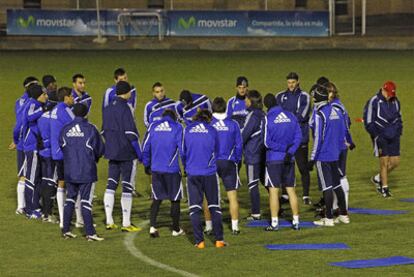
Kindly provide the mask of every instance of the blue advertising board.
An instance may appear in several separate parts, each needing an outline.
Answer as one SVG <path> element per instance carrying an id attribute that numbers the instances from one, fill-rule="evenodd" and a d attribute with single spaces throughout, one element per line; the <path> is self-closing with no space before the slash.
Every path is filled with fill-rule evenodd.
<path id="1" fill-rule="evenodd" d="M 162 28 L 167 36 L 258 36 L 309 36 L 316 37 L 329 35 L 329 13 L 325 11 L 314 11 L 310 12 L 304 11 L 163 11 L 161 13 L 164 19 Z M 58 36 L 97 36 L 97 15 L 95 10 L 41 10 L 19 9 L 8 9 L 7 14 L 7 33 L 11 35 L 35 35 Z M 127 21 L 123 32 L 130 36 L 141 36 L 145 35 L 158 36 L 158 21 L 153 17 L 134 17 Z M 102 34 L 108 36 L 114 36 L 118 35 L 117 17 L 126 10 L 102 10 L 100 13 Z M 128 10 L 128 12 L 140 12 L 137 10 Z"/>

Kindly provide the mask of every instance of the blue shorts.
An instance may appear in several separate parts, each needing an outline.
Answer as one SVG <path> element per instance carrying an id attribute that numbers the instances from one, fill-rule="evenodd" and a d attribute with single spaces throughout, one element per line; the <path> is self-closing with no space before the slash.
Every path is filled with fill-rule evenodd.
<path id="1" fill-rule="evenodd" d="M 116 191 L 118 184 L 121 178 L 122 188 L 122 193 L 132 193 L 135 188 L 134 185 L 135 172 L 136 164 L 135 160 L 125 161 L 118 161 L 110 160 L 108 164 L 108 178 L 107 189 L 114 191 Z"/>
<path id="2" fill-rule="evenodd" d="M 240 186 L 240 181 L 238 173 L 238 168 L 237 164 L 231 161 L 227 160 L 217 160 L 217 173 L 222 180 L 226 191 L 228 191 L 237 190 Z"/>
<path id="3" fill-rule="evenodd" d="M 57 176 L 57 180 L 59 181 L 63 181 L 64 179 L 64 165 L 63 160 L 55 160 L 53 161 L 56 167 Z"/>
<path id="4" fill-rule="evenodd" d="M 197 207 L 196 208 L 202 209 L 204 194 L 207 200 L 209 208 L 213 207 L 220 208 L 220 192 L 217 175 L 210 175 L 206 176 L 187 176 L 187 187 L 189 205 L 190 209 Z"/>
<path id="5" fill-rule="evenodd" d="M 400 156 L 400 138 L 399 136 L 397 137 L 392 139 L 388 139 L 380 137 L 376 137 L 373 141 L 374 145 L 374 153 L 376 157 L 393 156 Z"/>
<path id="6" fill-rule="evenodd" d="M 319 186 L 319 190 L 324 191 L 329 189 L 333 189 L 340 185 L 340 174 L 337 161 L 330 162 L 326 162 L 316 161 L 315 165 L 317 170 L 318 182 Z"/>
<path id="7" fill-rule="evenodd" d="M 265 187 L 272 187 L 276 188 L 287 187 L 295 187 L 295 163 L 291 162 L 289 165 L 285 165 L 282 160 L 282 162 L 272 163 L 266 163 L 265 182 Z"/>
<path id="8" fill-rule="evenodd" d="M 24 151 L 20 150 L 17 150 L 17 167 L 18 177 L 24 177 L 25 175 L 26 163 L 26 159 Z"/>
<path id="9" fill-rule="evenodd" d="M 152 195 L 154 200 L 164 200 L 177 201 L 182 199 L 182 192 L 181 173 L 170 173 L 152 172 Z"/>

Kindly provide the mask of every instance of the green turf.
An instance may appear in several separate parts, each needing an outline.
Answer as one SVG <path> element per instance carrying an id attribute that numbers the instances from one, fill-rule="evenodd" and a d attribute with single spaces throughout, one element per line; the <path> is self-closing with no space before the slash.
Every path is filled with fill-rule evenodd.
<path id="1" fill-rule="evenodd" d="M 227 204 L 224 205 L 225 237 L 231 247 L 217 250 L 208 239 L 206 250 L 200 251 L 192 248 L 192 236 L 172 238 L 169 232 L 168 203 L 163 204 L 160 221 L 164 227 L 160 228 L 161 239 L 149 240 L 147 228 L 136 236 L 133 244 L 147 256 L 159 262 L 199 275 L 207 276 L 262 275 L 363 275 L 388 274 L 413 275 L 414 265 L 352 270 L 329 266 L 328 263 L 353 259 L 365 259 L 401 255 L 414 257 L 414 204 L 399 202 L 399 198 L 414 197 L 412 166 L 414 151 L 413 110 L 410 105 L 413 101 L 414 52 L 370 51 L 243 52 L 182 52 L 166 51 L 72 52 L 0 52 L 0 104 L 1 141 L 0 146 L 1 171 L 0 202 L 0 271 L 2 276 L 86 275 L 119 276 L 176 275 L 144 263 L 130 254 L 124 245 L 125 233 L 105 231 L 102 201 L 105 186 L 107 162 L 103 159 L 99 164 L 98 199 L 94 207 L 97 231 L 107 239 L 100 243 L 89 243 L 81 238 L 71 241 L 61 239 L 58 226 L 31 221 L 14 214 L 16 193 L 15 152 L 7 150 L 14 121 L 13 109 L 15 100 L 22 94 L 22 80 L 29 75 L 41 76 L 50 72 L 57 77 L 59 85 L 70 85 L 73 73 L 81 72 L 86 76 L 88 91 L 94 99 L 90 120 L 100 127 L 102 95 L 106 88 L 112 84 L 112 71 L 119 66 L 126 67 L 131 82 L 139 89 L 137 120 L 142 138 L 144 130 L 142 118 L 144 104 L 151 99 L 151 85 L 156 81 L 162 81 L 169 97 L 176 98 L 182 88 L 209 95 L 228 98 L 234 94 L 235 79 L 239 74 L 249 77 L 250 87 L 264 93 L 277 92 L 285 88 L 285 76 L 290 71 L 298 71 L 303 89 L 308 90 L 317 77 L 325 75 L 335 82 L 352 119 L 361 116 L 363 107 L 368 98 L 373 95 L 385 80 L 392 79 L 397 83 L 397 92 L 402 104 L 404 127 L 402 146 L 401 166 L 392 175 L 390 181 L 393 199 L 384 199 L 377 194 L 368 179 L 375 173 L 378 161 L 372 156 L 371 143 L 361 123 L 353 123 L 351 130 L 358 148 L 349 154 L 348 173 L 351 189 L 351 207 L 402 209 L 410 211 L 407 215 L 384 216 L 352 215 L 350 226 L 341 225 L 331 229 L 304 229 L 297 233 L 286 228 L 275 233 L 266 233 L 260 228 L 243 228 L 245 221 L 241 221 L 242 231 L 240 236 L 231 236 L 229 230 Z M 324 243 L 343 242 L 350 246 L 351 250 L 323 251 L 267 251 L 263 245 L 271 243 Z M 137 188 L 146 197 L 134 199 L 133 220 L 137 225 L 148 219 L 150 202 L 147 198 L 148 180 L 140 166 L 137 178 Z M 244 186 L 240 189 L 241 217 L 246 217 L 249 207 L 244 169 L 241 176 Z M 313 220 L 313 212 L 301 205 L 301 220 Z M 316 187 L 316 175 L 313 171 L 311 196 L 315 201 L 319 196 Z M 268 214 L 266 193 L 262 188 L 262 210 Z M 115 221 L 120 224 L 119 195 L 116 200 Z M 187 214 L 182 212 L 184 229 L 191 230 Z"/>

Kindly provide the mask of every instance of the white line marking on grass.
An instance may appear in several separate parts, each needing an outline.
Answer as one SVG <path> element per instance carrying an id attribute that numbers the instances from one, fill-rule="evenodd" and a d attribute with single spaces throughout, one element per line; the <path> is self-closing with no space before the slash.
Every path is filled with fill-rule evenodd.
<path id="1" fill-rule="evenodd" d="M 173 267 L 159 262 L 153 259 L 152 259 L 144 254 L 135 246 L 134 241 L 135 238 L 138 233 L 134 232 L 133 233 L 129 233 L 125 236 L 124 243 L 125 246 L 130 253 L 132 255 L 142 261 L 148 264 L 166 271 L 172 272 L 182 276 L 189 277 L 198 277 L 198 275 L 193 274 Z M 149 220 L 148 220 L 141 222 L 138 226 L 142 228 L 149 224 Z"/>

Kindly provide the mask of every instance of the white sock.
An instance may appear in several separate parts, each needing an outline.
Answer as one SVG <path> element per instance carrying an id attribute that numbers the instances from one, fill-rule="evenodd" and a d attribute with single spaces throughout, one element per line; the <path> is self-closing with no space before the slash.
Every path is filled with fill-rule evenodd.
<path id="1" fill-rule="evenodd" d="M 76 223 L 80 224 L 84 224 L 84 223 L 81 211 L 81 198 L 80 194 L 78 194 L 75 205 L 76 221 Z"/>
<path id="2" fill-rule="evenodd" d="M 114 204 L 115 198 L 114 193 L 115 195 L 115 191 L 106 189 L 104 196 L 104 203 L 106 219 L 106 224 L 109 225 L 114 224 L 114 223 L 112 215 Z"/>
<path id="3" fill-rule="evenodd" d="M 132 199 L 132 193 L 122 193 L 121 199 L 121 203 L 123 219 L 122 225 L 123 227 L 127 227 L 131 225 L 131 219 Z"/>
<path id="4" fill-rule="evenodd" d="M 155 227 L 151 226 L 150 229 L 150 233 L 155 233 L 157 230 Z"/>
<path id="5" fill-rule="evenodd" d="M 374 176 L 374 180 L 377 182 L 380 182 L 380 174 L 378 174 Z"/>
<path id="6" fill-rule="evenodd" d="M 274 227 L 278 226 L 278 217 L 271 217 L 271 226 Z"/>
<path id="7" fill-rule="evenodd" d="M 346 207 L 348 211 L 349 195 L 349 184 L 348 180 L 346 176 L 345 175 L 342 179 L 341 177 L 341 185 L 344 191 L 345 195 Z"/>
<path id="8" fill-rule="evenodd" d="M 206 226 L 206 230 L 212 230 L 213 229 L 212 222 L 211 220 L 206 220 L 205 222 Z"/>
<path id="9" fill-rule="evenodd" d="M 56 197 L 58 208 L 60 224 L 60 227 L 63 228 L 63 218 L 65 199 L 66 197 L 65 193 L 65 189 L 63 188 L 58 188 L 57 190 Z"/>
<path id="10" fill-rule="evenodd" d="M 332 205 L 333 210 L 335 210 L 339 208 L 338 205 L 338 201 L 337 197 L 335 193 L 333 193 L 333 207 Z"/>
<path id="11" fill-rule="evenodd" d="M 18 181 L 17 186 L 17 209 L 23 209 L 25 206 L 25 199 L 24 195 L 25 189 L 25 182 L 23 181 Z"/>
<path id="12" fill-rule="evenodd" d="M 282 194 L 282 198 L 286 200 L 289 200 L 289 196 L 286 194 Z"/>
<path id="13" fill-rule="evenodd" d="M 232 230 L 239 230 L 238 221 L 237 219 L 235 220 L 232 219 L 231 221 L 232 225 Z"/>
<path id="14" fill-rule="evenodd" d="M 299 224 L 299 215 L 293 215 L 293 224 Z"/>

